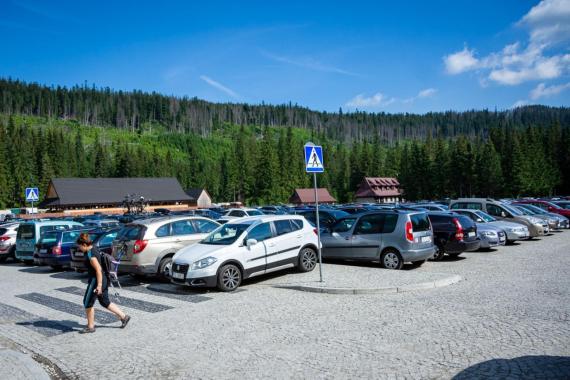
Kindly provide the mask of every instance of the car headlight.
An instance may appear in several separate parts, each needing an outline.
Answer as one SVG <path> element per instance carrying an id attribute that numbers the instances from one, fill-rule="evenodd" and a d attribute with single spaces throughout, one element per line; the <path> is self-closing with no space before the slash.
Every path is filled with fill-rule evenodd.
<path id="1" fill-rule="evenodd" d="M 496 237 L 497 235 L 497 233 L 493 231 L 481 231 L 481 234 L 488 237 Z"/>
<path id="2" fill-rule="evenodd" d="M 193 263 L 191 269 L 193 270 L 202 269 L 207 267 L 215 263 L 218 260 L 214 257 L 209 257 L 202 259 Z"/>

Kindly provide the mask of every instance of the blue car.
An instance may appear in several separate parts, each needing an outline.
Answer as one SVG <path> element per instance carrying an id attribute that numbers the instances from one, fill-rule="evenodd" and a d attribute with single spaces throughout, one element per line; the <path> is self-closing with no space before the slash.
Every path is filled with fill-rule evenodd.
<path id="1" fill-rule="evenodd" d="M 75 247 L 76 242 L 83 230 L 72 230 L 70 231 L 50 231 L 43 234 L 36 246 L 34 254 L 34 262 L 38 265 L 42 266 L 46 265 L 58 270 L 71 265 L 71 249 Z"/>

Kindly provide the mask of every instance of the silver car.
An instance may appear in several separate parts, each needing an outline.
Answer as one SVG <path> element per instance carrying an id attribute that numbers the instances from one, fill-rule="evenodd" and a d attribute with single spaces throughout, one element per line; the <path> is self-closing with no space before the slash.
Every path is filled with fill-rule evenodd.
<path id="1" fill-rule="evenodd" d="M 490 225 L 498 228 L 502 230 L 506 233 L 506 239 L 508 243 L 511 243 L 518 240 L 528 239 L 529 235 L 529 229 L 523 224 L 496 219 L 483 211 L 470 209 L 455 209 L 454 212 L 467 216 L 477 223 L 479 230 L 479 226 L 483 226 Z"/>
<path id="2" fill-rule="evenodd" d="M 541 215 L 546 217 L 550 220 L 549 225 L 551 225 L 552 229 L 567 229 L 570 227 L 570 223 L 568 218 L 562 215 L 555 213 L 549 212 L 539 207 L 526 203 L 513 203 L 515 206 L 524 208 L 533 213 L 533 215 L 539 216 Z"/>
<path id="3" fill-rule="evenodd" d="M 321 236 L 322 247 L 322 254 L 324 258 L 370 261 L 379 261 L 383 268 L 394 269 L 401 269 L 405 262 L 411 262 L 417 265 L 421 265 L 435 253 L 431 224 L 426 213 L 422 211 L 399 210 L 374 211 L 347 216 L 339 220 Z"/>
<path id="4" fill-rule="evenodd" d="M 119 272 L 143 275 L 158 275 L 162 281 L 169 281 L 170 270 L 173 256 L 178 250 L 201 240 L 218 227 L 219 223 L 203 217 L 161 217 L 148 219 L 138 220 L 123 227 L 113 242 L 113 256 L 120 260 Z"/>
<path id="5" fill-rule="evenodd" d="M 0 225 L 0 262 L 5 262 L 9 258 L 15 259 L 16 238 L 18 229 L 19 223 L 8 223 L 6 224 Z"/>

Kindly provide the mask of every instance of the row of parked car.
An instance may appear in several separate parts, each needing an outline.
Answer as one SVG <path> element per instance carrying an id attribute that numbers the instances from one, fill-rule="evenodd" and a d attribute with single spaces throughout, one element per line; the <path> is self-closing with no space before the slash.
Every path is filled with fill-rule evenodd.
<path id="1" fill-rule="evenodd" d="M 229 209 L 223 216 L 212 210 L 132 215 L 117 217 L 101 215 L 70 219 L 14 221 L 0 225 L 0 260 L 4 261 L 11 256 L 28 264 L 49 265 L 56 269 L 70 267 L 78 271 L 84 271 L 82 252 L 76 249 L 75 242 L 81 232 L 89 232 L 95 249 L 111 254 L 120 262 L 119 272 L 142 276 L 154 275 L 165 281 L 196 287 L 216 287 L 224 291 L 236 290 L 244 279 L 287 268 L 295 267 L 304 272 L 313 270 L 318 261 L 318 246 L 315 208 L 309 207 L 266 206 L 262 208 Z M 436 261 L 465 252 L 494 247 L 549 234 L 554 230 L 569 229 L 570 201 L 553 202 L 533 199 L 513 200 L 497 200 L 482 198 L 463 198 L 444 203 L 372 204 L 356 204 L 321 207 L 319 215 L 323 259 L 379 262 L 384 269 L 401 269 L 406 261 L 418 267 L 429 259 Z M 211 218 L 199 214 L 216 216 Z"/>

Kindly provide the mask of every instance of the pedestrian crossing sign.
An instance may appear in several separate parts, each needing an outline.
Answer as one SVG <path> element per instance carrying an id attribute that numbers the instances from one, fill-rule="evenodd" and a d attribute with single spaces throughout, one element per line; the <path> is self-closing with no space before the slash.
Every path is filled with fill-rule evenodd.
<path id="1" fill-rule="evenodd" d="M 38 188 L 26 188 L 25 193 L 27 202 L 35 202 L 39 201 L 39 192 Z"/>
<path id="2" fill-rule="evenodd" d="M 324 166 L 322 148 L 321 146 L 311 145 L 305 145 L 304 147 L 306 170 L 306 172 L 311 173 L 320 173 L 324 172 Z"/>

